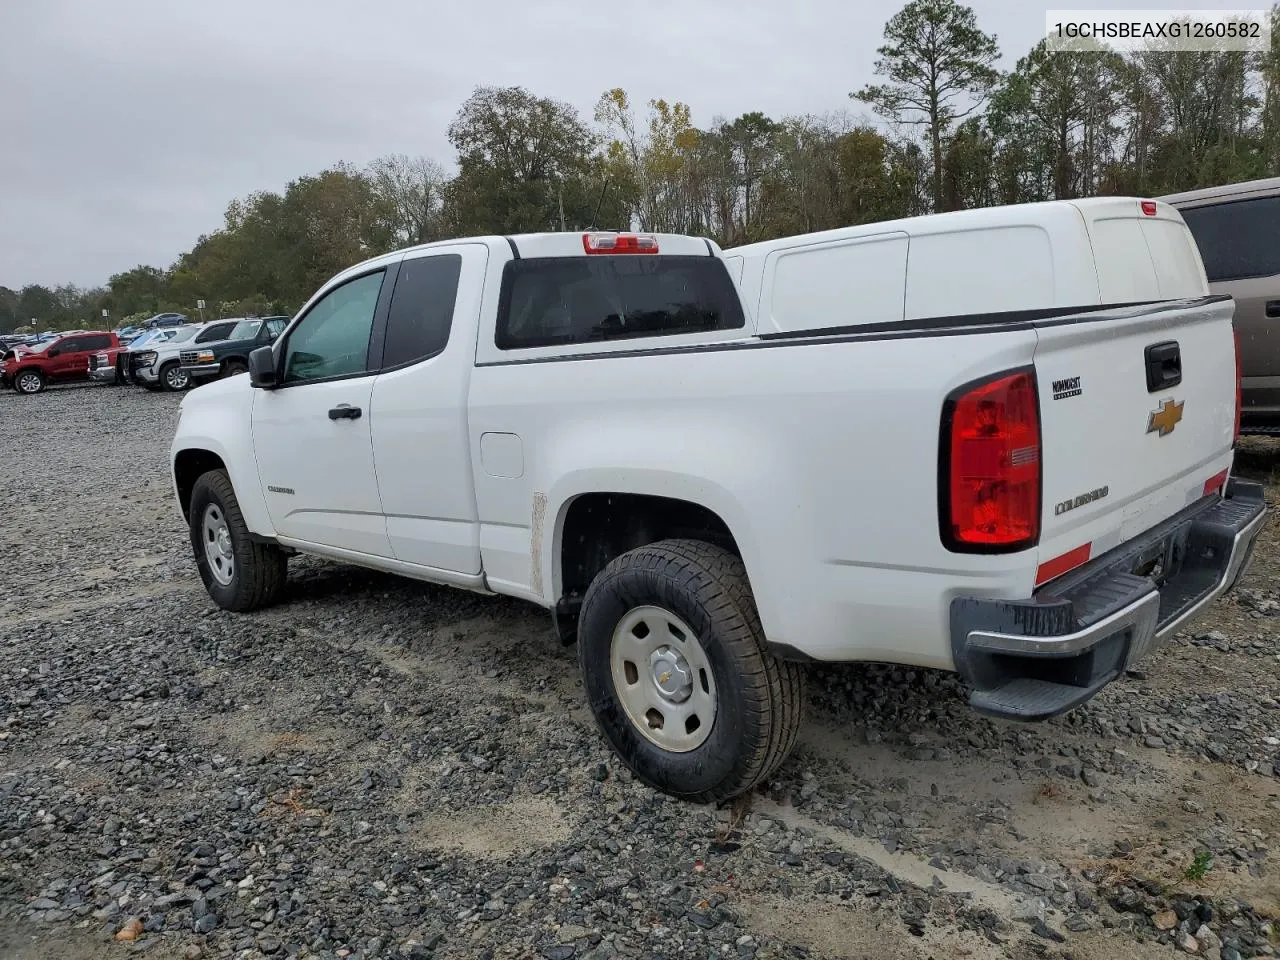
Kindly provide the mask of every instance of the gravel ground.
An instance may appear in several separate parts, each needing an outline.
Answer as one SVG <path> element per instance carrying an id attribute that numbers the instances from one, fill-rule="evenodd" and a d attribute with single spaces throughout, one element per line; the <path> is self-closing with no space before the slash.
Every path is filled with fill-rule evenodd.
<path id="1" fill-rule="evenodd" d="M 530 607 L 302 558 L 292 562 L 288 603 L 252 616 L 217 612 L 197 581 L 164 470 L 177 399 L 126 388 L 78 387 L 28 397 L 0 394 L 0 532 L 5 588 L 0 595 L 0 956 L 31 960 L 95 960 L 144 952 L 155 958 L 613 958 L 1057 958 L 1129 960 L 1189 954 L 1221 959 L 1275 955 L 1280 821 L 1280 724 L 1275 617 L 1280 616 L 1280 547 L 1267 530 L 1247 583 L 1145 666 L 1069 716 L 1031 727 L 992 722 L 969 713 L 960 688 L 947 674 L 874 665 L 816 672 L 808 725 L 796 754 L 762 791 L 726 810 L 682 804 L 635 783 L 608 751 L 584 706 L 573 653 L 553 641 L 547 615 Z M 1239 469 L 1274 483 L 1280 447 L 1246 443 Z"/>

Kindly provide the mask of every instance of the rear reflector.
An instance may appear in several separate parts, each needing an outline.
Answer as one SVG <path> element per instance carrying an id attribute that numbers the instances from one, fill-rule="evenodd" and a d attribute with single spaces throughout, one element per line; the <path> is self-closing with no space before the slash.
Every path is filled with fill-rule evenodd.
<path id="1" fill-rule="evenodd" d="M 587 233 L 583 235 L 583 248 L 587 254 L 656 254 L 660 251 L 657 238 L 649 235 L 620 234 L 610 233 Z"/>
<path id="2" fill-rule="evenodd" d="M 1203 488 L 1203 495 L 1207 496 L 1215 493 L 1221 490 L 1226 482 L 1230 471 L 1224 469 L 1206 481 Z"/>
<path id="3" fill-rule="evenodd" d="M 1141 208 L 1144 215 L 1153 216 L 1157 213 L 1157 205 L 1155 201 L 1147 200 L 1143 200 L 1141 203 Z"/>
<path id="4" fill-rule="evenodd" d="M 940 532 L 944 543 L 951 551 L 977 553 L 1008 553 L 1035 545 L 1040 535 L 1041 492 L 1040 429 L 1036 379 L 1033 371 L 1027 369 L 963 387 L 947 398 L 943 412 L 940 451 Z"/>
<path id="5" fill-rule="evenodd" d="M 1087 543 L 1039 565 L 1036 575 L 1035 583 L 1037 587 L 1082 565 L 1090 559 L 1091 549 L 1091 543 Z"/>

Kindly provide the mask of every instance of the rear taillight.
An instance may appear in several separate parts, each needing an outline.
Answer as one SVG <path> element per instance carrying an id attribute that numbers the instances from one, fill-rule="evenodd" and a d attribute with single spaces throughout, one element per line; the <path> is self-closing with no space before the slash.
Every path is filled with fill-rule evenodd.
<path id="1" fill-rule="evenodd" d="M 646 235 L 603 233 L 585 233 L 583 237 L 584 251 L 588 254 L 655 254 L 659 252 L 657 237 Z"/>
<path id="2" fill-rule="evenodd" d="M 1235 357 L 1235 417 L 1233 439 L 1233 444 L 1239 441 L 1241 429 L 1242 401 L 1242 364 L 1239 332 L 1233 326 Z"/>
<path id="3" fill-rule="evenodd" d="M 1157 205 L 1155 201 L 1149 200 L 1143 200 L 1141 203 L 1141 209 L 1144 215 L 1149 216 L 1155 216 L 1157 212 Z"/>
<path id="4" fill-rule="evenodd" d="M 992 553 L 1011 552 L 1036 545 L 1040 532 L 1041 494 L 1041 437 L 1036 378 L 1030 368 L 962 387 L 947 398 L 942 416 L 940 514 L 942 540 L 949 549 L 960 552 Z"/>

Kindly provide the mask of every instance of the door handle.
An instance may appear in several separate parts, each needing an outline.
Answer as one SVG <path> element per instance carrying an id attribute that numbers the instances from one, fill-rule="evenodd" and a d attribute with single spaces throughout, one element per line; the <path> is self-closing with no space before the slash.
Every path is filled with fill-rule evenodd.
<path id="1" fill-rule="evenodd" d="M 359 419 L 362 414 L 361 408 L 352 406 L 348 404 L 342 404 L 334 408 L 331 408 L 328 412 L 329 419 L 335 421 L 341 419 Z"/>
<path id="2" fill-rule="evenodd" d="M 1272 300 L 1265 303 L 1265 317 L 1272 318 L 1280 317 L 1280 300 Z"/>

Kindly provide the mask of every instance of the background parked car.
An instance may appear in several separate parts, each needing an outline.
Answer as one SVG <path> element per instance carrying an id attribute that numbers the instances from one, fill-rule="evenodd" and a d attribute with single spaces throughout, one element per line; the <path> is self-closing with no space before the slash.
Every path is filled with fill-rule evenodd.
<path id="1" fill-rule="evenodd" d="M 141 350 L 130 350 L 130 376 L 132 381 L 153 390 L 166 390 L 175 392 L 187 389 L 191 384 L 190 378 L 181 365 L 181 352 L 192 347 L 225 339 L 232 331 L 239 321 L 231 319 L 181 327 L 169 339 L 146 344 Z"/>
<path id="2" fill-rule="evenodd" d="M 180 357 L 182 369 L 197 383 L 248 372 L 248 355 L 256 348 L 271 344 L 287 325 L 289 318 L 284 316 L 262 318 L 242 318 L 224 340 L 213 342 L 199 349 L 182 350 Z"/>
<path id="3" fill-rule="evenodd" d="M 1280 339 L 1271 332 L 1280 317 L 1280 177 L 1185 192 L 1160 198 L 1178 209 L 1197 242 L 1212 292 L 1232 296 L 1236 303 L 1234 323 L 1239 338 L 1242 372 L 1242 401 L 1241 424 L 1243 433 L 1280 435 Z"/>
<path id="4" fill-rule="evenodd" d="M 35 349 L 15 354 L 4 362 L 0 370 L 0 385 L 11 386 L 20 393 L 31 394 L 41 392 L 49 382 L 83 381 L 89 378 L 89 358 L 100 351 L 118 348 L 120 342 L 114 333 L 103 331 L 72 332 L 44 344 L 42 349 Z"/>
<path id="5" fill-rule="evenodd" d="M 107 385 L 113 385 L 119 382 L 117 376 L 116 357 L 122 350 L 116 349 L 103 351 L 93 355 L 89 359 L 88 377 L 91 381 Z"/>
<path id="6" fill-rule="evenodd" d="M 159 327 L 169 327 L 185 325 L 189 322 L 185 315 L 178 313 L 161 313 L 150 318 L 141 325 L 145 329 L 149 330 Z"/>
<path id="7" fill-rule="evenodd" d="M 153 345 L 173 339 L 182 328 L 178 327 L 159 327 L 144 332 L 128 341 L 121 341 L 119 348 L 101 352 L 90 357 L 89 366 L 89 377 L 97 382 L 123 384 L 132 381 L 131 366 L 131 358 L 135 357 L 148 345 Z"/>

